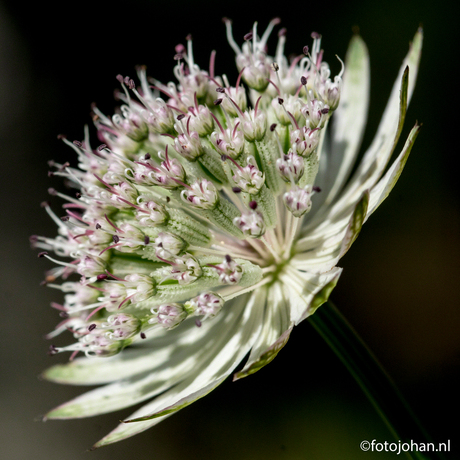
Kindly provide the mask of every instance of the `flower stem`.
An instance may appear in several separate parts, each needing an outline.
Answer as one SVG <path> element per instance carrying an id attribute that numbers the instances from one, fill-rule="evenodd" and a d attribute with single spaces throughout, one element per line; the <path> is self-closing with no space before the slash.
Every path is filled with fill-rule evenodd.
<path id="1" fill-rule="evenodd" d="M 363 391 L 393 436 L 396 441 L 420 443 L 433 442 L 428 435 L 412 411 L 395 384 L 374 355 L 352 327 L 334 305 L 329 301 L 323 305 L 309 318 L 310 322 L 347 368 Z M 404 452 L 409 460 L 422 460 L 428 458 L 421 452 Z M 430 451 L 430 459 L 444 460 L 442 453 Z"/>

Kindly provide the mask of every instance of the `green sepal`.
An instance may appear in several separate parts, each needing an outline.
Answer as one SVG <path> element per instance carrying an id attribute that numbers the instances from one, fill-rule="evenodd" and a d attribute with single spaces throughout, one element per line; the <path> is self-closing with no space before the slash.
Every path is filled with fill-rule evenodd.
<path id="1" fill-rule="evenodd" d="M 222 165 L 221 157 L 218 152 L 213 149 L 208 141 L 202 140 L 204 154 L 198 158 L 198 161 L 204 170 L 206 171 L 212 176 L 219 182 L 224 185 L 228 183 L 227 175 Z M 207 141 L 209 145 L 205 145 Z"/>
<path id="2" fill-rule="evenodd" d="M 135 255 L 128 253 L 117 253 L 111 258 L 108 270 L 113 274 L 119 277 L 123 277 L 130 274 L 141 274 L 150 275 L 155 270 L 163 265 L 163 263 L 159 263 L 148 260 L 144 260 Z"/>
<path id="3" fill-rule="evenodd" d="M 189 215 L 178 209 L 172 208 L 168 210 L 171 217 L 165 227 L 167 231 L 176 234 L 185 240 L 190 244 L 198 246 L 209 246 L 211 242 L 211 234 L 208 228 Z"/>
<path id="4" fill-rule="evenodd" d="M 272 139 L 268 140 L 265 139 L 261 141 L 255 141 L 255 145 L 261 165 L 261 168 L 265 176 L 265 182 L 275 196 L 279 195 L 283 188 L 283 182 L 280 175 L 277 170 L 276 165 L 276 161 L 280 155 L 276 142 Z"/>
<path id="5" fill-rule="evenodd" d="M 314 185 L 315 181 L 319 168 L 319 160 L 317 152 L 320 149 L 317 149 L 308 156 L 309 157 L 304 158 L 304 164 L 305 170 L 302 176 L 299 181 L 299 186 L 303 188 L 307 185 Z"/>
<path id="6" fill-rule="evenodd" d="M 257 194 L 253 195 L 247 194 L 246 193 L 244 197 L 246 202 L 255 201 L 257 204 L 257 210 L 261 212 L 264 218 L 265 224 L 267 228 L 271 228 L 275 227 L 277 222 L 277 218 L 275 202 L 275 198 L 268 187 L 264 184 Z"/>
<path id="7" fill-rule="evenodd" d="M 240 216 L 240 213 L 236 207 L 236 206 L 221 196 L 217 205 L 214 209 L 210 210 L 201 210 L 204 217 L 209 219 L 210 221 L 221 229 L 230 234 L 240 239 L 244 239 L 244 234 L 238 227 L 234 225 L 233 221 L 235 218 Z"/>
<path id="8" fill-rule="evenodd" d="M 219 272 L 214 268 L 206 265 L 219 265 L 222 261 L 222 257 L 210 256 L 205 256 L 196 258 L 201 266 L 202 272 L 201 276 L 189 284 L 181 285 L 176 280 L 169 280 L 163 283 L 162 282 L 171 273 L 171 267 L 164 266 L 154 271 L 149 275 L 158 283 L 156 293 L 157 294 L 144 301 L 137 303 L 133 306 L 136 310 L 143 309 L 149 309 L 155 306 L 170 302 L 178 302 L 187 300 L 201 291 L 211 289 L 222 285 L 219 278 Z M 241 278 L 236 285 L 242 287 L 248 287 L 254 285 L 262 279 L 263 273 L 260 267 L 244 259 L 234 258 L 235 262 L 241 266 L 243 270 Z"/>

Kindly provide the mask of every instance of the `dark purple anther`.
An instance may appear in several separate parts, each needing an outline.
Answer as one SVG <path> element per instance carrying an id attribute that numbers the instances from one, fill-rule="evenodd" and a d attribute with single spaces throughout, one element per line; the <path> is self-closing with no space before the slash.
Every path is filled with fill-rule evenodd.
<path id="1" fill-rule="evenodd" d="M 147 245 L 150 243 L 150 239 L 148 235 L 145 235 L 144 240 L 144 244 Z"/>
<path id="2" fill-rule="evenodd" d="M 304 46 L 303 49 L 303 53 L 306 55 L 308 55 L 309 51 L 309 47 L 308 46 Z"/>
<path id="3" fill-rule="evenodd" d="M 270 126 L 270 130 L 272 133 L 275 129 L 277 125 L 278 124 L 274 123 Z"/>
<path id="4" fill-rule="evenodd" d="M 222 102 L 222 98 L 220 98 L 214 101 L 214 105 L 220 105 Z"/>
<path id="5" fill-rule="evenodd" d="M 113 241 L 116 245 L 120 240 L 120 237 L 119 239 L 118 235 L 113 235 Z"/>
<path id="6" fill-rule="evenodd" d="M 304 87 L 307 83 L 307 78 L 304 76 L 302 76 L 301 79 L 301 83 Z"/>
<path id="7" fill-rule="evenodd" d="M 183 119 L 183 117 L 184 119 L 186 115 L 185 114 L 181 114 L 177 116 L 177 120 L 179 120 L 179 121 Z"/>
<path id="8" fill-rule="evenodd" d="M 38 253 L 37 257 L 40 258 L 42 258 L 46 256 L 47 254 L 48 256 L 48 252 L 44 251 L 39 253 Z"/>
<path id="9" fill-rule="evenodd" d="M 90 332 L 94 330 L 97 326 L 95 323 L 93 323 L 88 326 L 88 331 L 90 331 Z"/>
<path id="10" fill-rule="evenodd" d="M 146 339 L 146 334 L 143 332 L 141 332 L 140 335 L 141 339 Z"/>
<path id="11" fill-rule="evenodd" d="M 225 93 L 225 89 L 222 87 L 217 87 L 216 90 L 216 92 L 223 93 Z"/>
<path id="12" fill-rule="evenodd" d="M 48 355 L 51 356 L 52 356 L 58 353 L 58 349 L 53 345 L 50 345 L 50 346 L 48 350 Z"/>
<path id="13" fill-rule="evenodd" d="M 151 159 L 151 155 L 148 153 L 146 153 L 144 157 L 145 160 L 147 160 Z"/>
<path id="14" fill-rule="evenodd" d="M 241 193 L 242 189 L 238 187 L 232 187 L 232 190 L 233 192 L 239 194 L 237 193 Z"/>
<path id="15" fill-rule="evenodd" d="M 96 277 L 98 281 L 107 279 L 108 277 L 108 275 L 104 274 L 98 274 L 100 275 L 96 275 L 98 276 Z"/>
<path id="16" fill-rule="evenodd" d="M 318 186 L 314 186 L 313 185 L 312 190 L 316 192 L 320 192 L 322 191 L 320 187 Z"/>
<path id="17" fill-rule="evenodd" d="M 278 100 L 278 102 L 281 106 L 284 102 L 284 100 L 283 99 L 279 97 Z"/>
<path id="18" fill-rule="evenodd" d="M 253 33 L 251 32 L 248 33 L 244 35 L 244 40 L 247 41 L 252 39 L 253 35 Z"/>
<path id="19" fill-rule="evenodd" d="M 60 216 L 60 220 L 64 222 L 65 222 L 69 221 L 70 217 L 68 216 L 62 216 L 61 218 Z"/>
<path id="20" fill-rule="evenodd" d="M 195 323 L 197 327 L 201 327 L 202 324 L 200 320 L 198 318 L 197 320 L 196 318 Z"/>
<path id="21" fill-rule="evenodd" d="M 254 210 L 257 209 L 257 202 L 253 200 L 254 201 L 249 202 L 249 205 L 250 209 Z"/>

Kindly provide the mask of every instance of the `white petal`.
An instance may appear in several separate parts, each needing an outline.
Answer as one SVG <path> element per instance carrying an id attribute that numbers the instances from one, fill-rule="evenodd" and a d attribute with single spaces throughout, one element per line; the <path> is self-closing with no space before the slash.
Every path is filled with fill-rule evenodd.
<path id="1" fill-rule="evenodd" d="M 339 216 L 335 216 L 338 220 L 334 222 L 329 222 L 321 227 L 321 232 L 315 232 L 311 235 L 303 238 L 297 242 L 296 248 L 299 252 L 291 259 L 291 265 L 298 269 L 310 271 L 315 273 L 328 271 L 336 265 L 341 257 L 346 253 L 359 234 L 366 217 L 369 199 L 369 194 L 366 190 L 365 192 L 354 208 L 350 217 L 346 211 Z"/>
<path id="2" fill-rule="evenodd" d="M 407 107 L 412 95 L 415 84 L 421 52 L 422 42 L 422 32 L 420 29 L 416 34 L 406 57 L 400 69 L 399 74 L 392 91 L 376 135 L 371 145 L 365 154 L 341 202 L 352 201 L 365 190 L 372 187 L 382 174 L 389 160 L 399 138 L 404 121 Z"/>
<path id="3" fill-rule="evenodd" d="M 398 77 L 394 85 L 377 133 L 371 145 L 365 154 L 363 160 L 339 200 L 329 207 L 325 206 L 307 221 L 302 234 L 320 234 L 322 229 L 328 222 L 337 220 L 336 214 L 346 214 L 351 215 L 353 208 L 366 189 L 371 189 L 381 176 L 397 143 L 405 117 L 407 106 L 413 91 L 420 58 L 422 42 L 422 33 L 420 29 L 415 36 L 413 42 L 400 70 Z"/>
<path id="4" fill-rule="evenodd" d="M 370 74 L 368 50 L 363 40 L 356 34 L 350 42 L 345 61 L 345 70 L 343 78 L 343 86 L 339 106 L 333 116 L 332 136 L 326 172 L 327 176 L 323 183 L 317 183 L 324 192 L 324 205 L 331 203 L 344 184 L 355 162 L 362 139 L 366 122 L 369 100 Z"/>
<path id="5" fill-rule="evenodd" d="M 94 446 L 98 447 L 116 442 L 141 432 L 156 424 L 169 415 L 205 395 L 223 381 L 233 370 L 249 351 L 258 335 L 261 322 L 262 309 L 254 302 L 255 296 L 251 295 L 248 301 L 247 295 L 238 299 L 227 311 L 224 320 L 209 342 L 212 352 L 205 361 L 198 364 L 193 374 L 137 411 L 129 417 L 129 421 L 137 420 L 131 423 L 122 423 Z"/>
<path id="6" fill-rule="evenodd" d="M 404 167 L 413 145 L 421 127 L 417 124 L 411 131 L 401 153 L 386 173 L 371 191 L 369 209 L 366 218 L 367 219 L 387 197 L 393 188 L 400 176 Z"/>
<path id="7" fill-rule="evenodd" d="M 320 274 L 307 272 L 291 269 L 279 277 L 284 283 L 283 287 L 284 293 L 290 305 L 291 313 L 291 320 L 297 325 L 309 316 L 323 303 L 328 299 L 330 293 L 335 286 L 342 272 L 342 268 L 336 267 L 327 272 Z"/>
<path id="8" fill-rule="evenodd" d="M 148 338 L 139 342 L 113 357 L 103 358 L 96 357 L 92 358 L 83 357 L 64 364 L 58 364 L 46 370 L 43 374 L 43 378 L 59 383 L 78 385 L 98 385 L 113 382 L 122 378 L 128 378 L 148 370 L 152 371 L 168 362 L 176 348 L 182 344 L 182 346 L 193 341 L 193 334 L 197 328 L 192 324 L 184 323 L 181 327 L 170 331 L 158 328 L 155 332 L 155 337 L 150 338 L 151 332 L 147 332 Z"/>
<path id="9" fill-rule="evenodd" d="M 268 289 L 268 294 L 266 289 L 260 289 L 258 295 L 256 302 L 260 307 L 265 306 L 262 327 L 259 335 L 251 351 L 251 353 L 246 364 L 242 370 L 235 374 L 234 380 L 240 379 L 256 372 L 273 360 L 281 349 L 287 342 L 290 333 L 294 325 L 290 320 L 290 314 L 289 305 L 284 296 L 280 283 L 276 283 Z"/>

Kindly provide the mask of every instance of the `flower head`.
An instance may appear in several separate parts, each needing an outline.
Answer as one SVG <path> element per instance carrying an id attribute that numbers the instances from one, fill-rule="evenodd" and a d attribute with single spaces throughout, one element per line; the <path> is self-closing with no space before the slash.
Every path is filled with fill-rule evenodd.
<path id="1" fill-rule="evenodd" d="M 83 141 L 67 142 L 78 155 L 79 167 L 53 163 L 54 175 L 63 176 L 80 190 L 75 198 L 50 189 L 50 193 L 65 199 L 65 215 L 59 218 L 46 203 L 44 208 L 58 226 L 58 237 L 33 236 L 32 244 L 43 251 L 38 255 L 53 260 L 58 266 L 46 274 L 46 284 L 64 293 L 63 304 L 53 304 L 64 318 L 49 337 L 69 331 L 75 342 L 65 347 L 50 346 L 50 354 L 71 351 L 70 363 L 53 366 L 43 375 L 50 380 L 73 384 L 107 384 L 51 411 L 46 418 L 84 417 L 113 411 L 142 402 L 147 403 L 96 445 L 102 446 L 139 433 L 211 391 L 230 375 L 248 353 L 250 358 L 234 378 L 249 376 L 271 361 L 288 340 L 291 330 L 325 302 L 343 270 L 336 265 L 357 237 L 363 224 L 390 192 L 399 177 L 420 127 L 416 124 L 396 161 L 385 170 L 400 134 L 418 65 L 423 35 L 418 32 L 405 59 L 376 136 L 352 175 L 363 133 L 368 105 L 369 75 L 367 50 L 360 37 L 354 36 L 339 74 L 332 77 L 321 48 L 321 35 L 312 33 L 312 48 L 305 47 L 289 62 L 284 55 L 285 31 L 280 32 L 276 55 L 271 58 L 266 48 L 268 37 L 280 20 L 274 19 L 260 38 L 256 24 L 240 46 L 233 37 L 231 22 L 225 19 L 228 40 L 235 53 L 239 76 L 233 87 L 226 76 L 214 76 L 214 54 L 209 74 L 195 63 L 191 37 L 176 47 L 176 84 L 147 79 L 145 67 L 138 70 L 139 86 L 130 77 L 117 77 L 123 90 L 121 112 L 109 118 L 94 107 L 96 129 L 104 144 L 93 149 L 87 132 Z"/>

